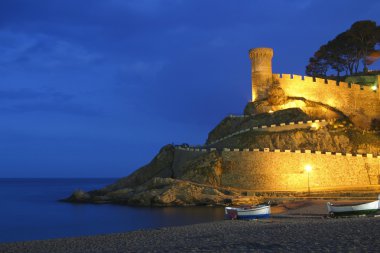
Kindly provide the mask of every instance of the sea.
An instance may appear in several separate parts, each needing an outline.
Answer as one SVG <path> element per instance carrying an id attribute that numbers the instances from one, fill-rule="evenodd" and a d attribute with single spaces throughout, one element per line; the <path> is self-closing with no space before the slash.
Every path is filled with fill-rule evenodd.
<path id="1" fill-rule="evenodd" d="M 170 226 L 176 226 L 223 220 L 223 208 L 217 207 L 133 207 L 124 205 L 104 204 L 77 204 L 62 202 L 58 200 L 68 197 L 74 190 L 81 189 L 86 191 L 101 188 L 116 181 L 116 179 L 91 179 L 87 178 L 71 179 L 43 178 L 45 179 L 0 179 L 0 243 L 58 238 L 72 237 L 124 232 L 143 229 L 151 229 Z"/>

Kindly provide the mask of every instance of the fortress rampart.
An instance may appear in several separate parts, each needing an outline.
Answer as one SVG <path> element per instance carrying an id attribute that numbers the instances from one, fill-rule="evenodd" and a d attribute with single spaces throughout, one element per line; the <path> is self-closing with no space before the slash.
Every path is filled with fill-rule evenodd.
<path id="1" fill-rule="evenodd" d="M 249 51 L 249 55 L 252 65 L 252 101 L 262 100 L 268 98 L 268 90 L 275 84 L 282 88 L 288 97 L 298 97 L 330 106 L 340 111 L 350 118 L 351 121 L 357 126 L 365 129 L 369 129 L 374 119 L 380 119 L 380 95 L 378 91 L 380 76 L 377 77 L 377 83 L 375 87 L 367 86 L 362 86 L 358 84 L 353 84 L 332 80 L 289 74 L 272 74 L 271 62 L 273 54 L 273 50 L 266 48 L 256 48 Z"/>
<path id="2" fill-rule="evenodd" d="M 343 82 L 337 82 L 333 80 L 324 79 L 305 76 L 286 74 L 273 74 L 273 78 L 279 82 L 280 86 L 285 92 L 287 96 L 294 97 L 302 97 L 308 100 L 322 103 L 338 109 L 345 114 L 359 127 L 367 128 L 370 126 L 372 119 L 379 118 L 380 114 L 380 99 L 378 91 L 369 86 L 363 86 L 356 84 L 351 84 Z"/>
<path id="3" fill-rule="evenodd" d="M 349 154 L 325 152 L 305 150 L 292 150 L 246 149 L 226 149 L 218 150 L 222 158 L 222 172 L 220 180 L 222 186 L 231 187 L 235 187 L 252 190 L 274 191 L 303 190 L 307 189 L 307 173 L 304 168 L 307 164 L 312 166 L 313 170 L 310 173 L 310 185 L 311 189 L 318 189 L 340 187 L 351 187 L 367 185 L 375 185 L 379 184 L 380 166 L 380 157 L 373 156 L 372 154 Z M 188 161 L 212 151 L 216 152 L 216 149 L 205 149 L 177 147 L 175 155 L 175 166 L 179 168 L 183 167 Z"/>
<path id="4" fill-rule="evenodd" d="M 360 187 L 380 184 L 380 156 L 369 154 L 336 153 L 312 150 L 251 149 L 225 148 L 234 137 L 250 132 L 273 132 L 290 131 L 296 129 L 314 130 L 316 126 L 325 126 L 330 123 L 325 120 L 288 122 L 288 123 L 259 125 L 244 129 L 240 129 L 219 137 L 211 142 L 205 147 L 196 147 L 176 146 L 172 168 L 175 176 L 180 176 L 197 163 L 201 164 L 202 169 L 210 167 L 212 172 L 214 164 L 218 164 L 217 182 L 222 186 L 258 191 L 303 191 L 307 189 L 309 176 L 311 189 L 320 190 L 341 187 Z M 324 108 L 333 108 L 348 116 L 355 125 L 364 128 L 369 128 L 372 120 L 380 118 L 380 95 L 377 89 L 379 84 L 379 76 L 376 88 L 361 85 L 305 76 L 286 74 L 273 74 L 271 62 L 274 50 L 267 48 L 251 49 L 249 53 L 252 64 L 252 100 L 258 103 L 253 105 L 277 109 L 273 106 L 279 106 L 294 103 L 294 107 L 310 110 L 316 103 L 298 103 L 293 101 L 311 101 L 326 105 Z M 305 165 L 310 165 L 314 169 L 308 174 L 305 170 Z M 268 95 L 272 97 L 280 97 L 285 99 L 269 100 Z M 231 116 L 229 117 L 249 117 L 253 115 Z"/>

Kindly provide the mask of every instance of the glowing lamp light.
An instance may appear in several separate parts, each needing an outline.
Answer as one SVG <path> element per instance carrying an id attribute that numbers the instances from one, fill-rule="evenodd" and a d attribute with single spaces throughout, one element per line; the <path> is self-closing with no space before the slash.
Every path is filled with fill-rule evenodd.
<path id="1" fill-rule="evenodd" d="M 311 126 L 311 128 L 315 129 L 319 129 L 319 127 L 320 127 L 318 123 L 312 123 Z"/>
<path id="2" fill-rule="evenodd" d="M 305 170 L 308 172 L 310 172 L 312 170 L 312 166 L 308 164 L 308 165 L 305 166 Z"/>
<path id="3" fill-rule="evenodd" d="M 268 113 L 272 114 L 274 112 L 271 110 L 269 110 Z"/>
<path id="4" fill-rule="evenodd" d="M 377 89 L 377 85 L 373 85 L 372 87 L 371 85 L 371 89 L 374 91 L 378 90 Z"/>

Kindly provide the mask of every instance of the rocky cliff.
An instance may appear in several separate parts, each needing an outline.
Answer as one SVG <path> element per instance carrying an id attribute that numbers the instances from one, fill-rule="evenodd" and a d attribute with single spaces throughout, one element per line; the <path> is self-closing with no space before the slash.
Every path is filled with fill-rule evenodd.
<path id="1" fill-rule="evenodd" d="M 88 202 L 95 203 L 114 203 L 145 206 L 178 206 L 201 205 L 223 205 L 231 199 L 240 195 L 240 191 L 221 186 L 218 177 L 222 172 L 218 161 L 220 157 L 217 152 L 207 153 L 193 160 L 183 168 L 177 168 L 173 167 L 175 152 L 175 147 L 172 145 L 165 145 L 152 161 L 148 165 L 144 166 L 133 173 L 129 176 L 121 179 L 110 185 L 102 189 L 86 192 L 80 190 L 73 193 L 66 201 L 84 203 Z M 258 201 L 258 198 L 251 197 L 248 201 L 253 202 Z"/>

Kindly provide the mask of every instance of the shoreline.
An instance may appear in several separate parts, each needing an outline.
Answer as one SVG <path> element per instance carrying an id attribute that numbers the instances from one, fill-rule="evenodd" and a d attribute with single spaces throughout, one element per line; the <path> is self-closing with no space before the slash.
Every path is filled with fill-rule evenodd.
<path id="1" fill-rule="evenodd" d="M 130 232 L 81 237 L 0 244 L 0 253 L 37 252 L 59 253 L 68 252 L 72 253 L 81 252 L 193 252 L 205 251 L 210 252 L 243 252 L 252 251 L 267 252 L 336 251 L 355 252 L 359 251 L 376 252 L 380 244 L 380 218 L 370 217 L 358 217 L 354 218 L 336 219 L 284 218 L 280 219 L 275 218 L 253 221 L 226 220 L 222 221 L 183 226 L 134 231 Z"/>
<path id="2" fill-rule="evenodd" d="M 42 240 L 0 243 L 0 253 L 34 253 L 47 252 L 51 253 L 122 252 L 245 252 L 249 251 L 270 252 L 333 251 L 354 252 L 359 251 L 376 252 L 380 246 L 380 217 L 357 217 L 333 219 L 325 218 L 327 213 L 326 206 L 326 200 L 304 200 L 300 201 L 289 201 L 276 206 L 272 207 L 272 218 L 266 219 L 249 221 L 233 220 L 227 220 L 181 226 L 164 227 L 131 231 L 131 232 Z M 348 201 L 333 201 L 337 203 Z"/>

